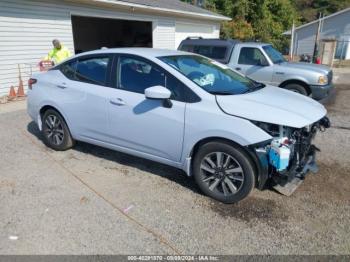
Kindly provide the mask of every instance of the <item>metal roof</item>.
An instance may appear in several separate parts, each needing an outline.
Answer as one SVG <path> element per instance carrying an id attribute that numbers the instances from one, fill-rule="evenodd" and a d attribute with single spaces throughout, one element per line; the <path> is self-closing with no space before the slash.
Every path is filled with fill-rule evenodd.
<path id="1" fill-rule="evenodd" d="M 200 7 L 185 3 L 179 0 L 92 0 L 92 2 L 98 3 L 113 4 L 123 6 L 128 6 L 141 9 L 148 10 L 155 10 L 160 12 L 173 13 L 179 15 L 196 17 L 204 19 L 217 20 L 231 20 L 231 18 L 212 12 Z"/>
<path id="2" fill-rule="evenodd" d="M 299 26 L 294 29 L 296 30 L 312 25 L 316 23 L 320 20 L 322 21 L 330 18 L 344 13 L 348 11 L 350 11 L 350 7 L 345 9 L 344 9 L 335 13 L 331 14 L 320 19 L 315 20 L 305 24 Z M 283 35 L 289 35 L 291 34 L 291 30 L 290 30 L 283 32 Z"/>

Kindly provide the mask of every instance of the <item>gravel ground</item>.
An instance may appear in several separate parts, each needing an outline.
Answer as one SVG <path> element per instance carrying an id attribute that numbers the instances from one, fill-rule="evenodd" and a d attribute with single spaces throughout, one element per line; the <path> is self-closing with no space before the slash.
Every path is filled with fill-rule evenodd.
<path id="1" fill-rule="evenodd" d="M 318 156 L 321 171 L 316 175 L 310 175 L 292 197 L 285 197 L 271 190 L 254 190 L 249 198 L 235 205 L 225 205 L 203 196 L 198 190 L 192 179 L 188 178 L 179 170 L 149 161 L 79 142 L 74 149 L 64 152 L 55 152 L 44 146 L 37 128 L 23 110 L 23 103 L 19 102 L 15 105 L 4 105 L 0 107 L 0 229 L 0 254 L 189 254 L 350 254 L 350 248 L 350 140 L 350 86 L 338 86 L 336 98 L 327 105 L 333 125 L 327 132 L 318 134 L 316 145 L 322 150 Z"/>

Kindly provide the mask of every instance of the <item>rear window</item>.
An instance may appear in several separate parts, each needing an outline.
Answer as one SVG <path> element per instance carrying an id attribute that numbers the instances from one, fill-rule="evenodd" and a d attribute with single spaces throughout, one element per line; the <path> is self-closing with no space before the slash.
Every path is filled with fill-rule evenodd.
<path id="1" fill-rule="evenodd" d="M 216 60 L 220 60 L 225 59 L 227 51 L 227 47 L 225 46 L 215 46 L 197 45 L 198 46 L 192 45 L 183 45 L 181 48 L 182 51 L 193 52 Z"/>
<path id="2" fill-rule="evenodd" d="M 71 61 L 66 62 L 58 67 L 61 72 L 70 80 L 83 82 L 98 85 L 102 85 L 107 86 L 107 79 L 108 68 L 110 57 L 108 56 L 86 57 L 79 58 Z"/>
<path id="3" fill-rule="evenodd" d="M 109 58 L 110 57 L 100 57 L 98 58 L 90 58 L 79 61 L 77 65 L 76 66 L 76 74 L 75 76 L 78 81 L 94 84 L 99 85 L 104 85 L 106 84 L 106 80 Z"/>

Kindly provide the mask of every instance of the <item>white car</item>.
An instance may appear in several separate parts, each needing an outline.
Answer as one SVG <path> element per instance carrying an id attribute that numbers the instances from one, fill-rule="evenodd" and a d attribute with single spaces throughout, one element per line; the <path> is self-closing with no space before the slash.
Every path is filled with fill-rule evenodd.
<path id="1" fill-rule="evenodd" d="M 210 197 L 226 203 L 236 202 L 244 198 L 256 187 L 263 189 L 267 180 L 272 180 L 277 190 L 289 195 L 310 170 L 316 172 L 315 155 L 317 148 L 312 145 L 312 140 L 318 130 L 327 128 L 330 124 L 323 106 L 310 98 L 278 88 L 257 83 L 219 63 L 204 57 L 184 52 L 141 48 L 124 48 L 120 49 L 106 49 L 80 54 L 58 65 L 47 72 L 35 74 L 29 81 L 28 102 L 28 113 L 37 124 L 47 145 L 56 150 L 66 150 L 72 147 L 75 141 L 82 141 L 141 157 L 182 169 L 190 176 L 193 175 L 200 189 Z"/>

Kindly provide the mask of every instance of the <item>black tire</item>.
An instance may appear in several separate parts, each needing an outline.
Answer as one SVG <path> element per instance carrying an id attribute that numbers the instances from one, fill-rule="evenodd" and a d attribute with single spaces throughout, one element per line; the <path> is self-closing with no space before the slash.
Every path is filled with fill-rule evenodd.
<path id="1" fill-rule="evenodd" d="M 299 84 L 293 83 L 289 84 L 287 84 L 287 85 L 282 88 L 284 88 L 291 91 L 307 96 L 308 94 L 307 90 L 306 89 L 306 88 Z"/>
<path id="2" fill-rule="evenodd" d="M 55 150 L 60 151 L 64 151 L 70 149 L 75 143 L 72 137 L 68 127 L 63 117 L 57 111 L 52 109 L 48 109 L 42 116 L 42 132 L 44 139 L 45 144 L 49 147 Z"/>
<path id="3" fill-rule="evenodd" d="M 255 170 L 251 161 L 247 154 L 239 147 L 220 141 L 213 141 L 201 146 L 194 157 L 193 166 L 193 172 L 195 180 L 201 191 L 212 198 L 227 204 L 231 204 L 239 201 L 247 197 L 253 189 L 255 185 Z M 216 164 L 222 168 L 214 168 L 212 164 Z M 225 168 L 226 160 L 231 161 Z M 233 172 L 233 170 L 242 170 L 242 172 Z M 232 190 L 232 183 L 236 189 L 236 191 Z M 208 162 L 208 157 L 213 162 L 215 163 Z M 218 169 L 212 174 L 213 169 Z M 218 153 L 224 153 L 219 157 Z M 228 156 L 230 156 L 231 160 L 228 160 Z M 218 178 L 221 182 L 216 182 Z M 231 180 L 231 184 L 226 179 Z M 219 161 L 223 164 L 218 165 Z M 235 180 L 239 178 L 244 180 Z M 209 167 L 209 171 L 205 170 Z M 205 169 L 202 168 L 204 164 Z"/>

